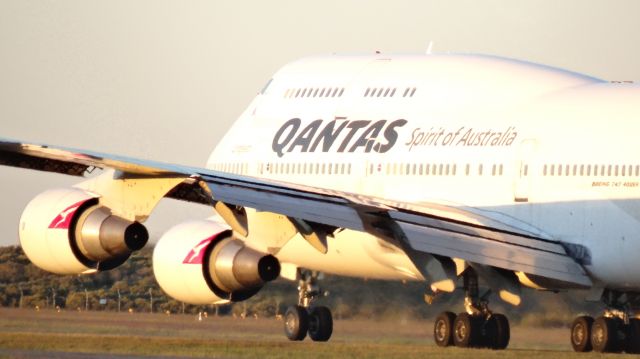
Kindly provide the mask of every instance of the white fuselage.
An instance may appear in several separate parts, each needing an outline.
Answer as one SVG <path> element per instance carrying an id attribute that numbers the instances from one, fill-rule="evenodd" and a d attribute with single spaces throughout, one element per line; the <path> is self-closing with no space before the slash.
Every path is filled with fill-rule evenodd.
<path id="1" fill-rule="evenodd" d="M 442 203 L 491 218 L 537 236 L 580 245 L 588 250 L 589 260 L 585 267 L 594 281 L 610 288 L 640 289 L 640 201 L 640 142 L 636 139 L 640 129 L 640 87 L 632 84 L 608 83 L 590 77 L 543 66 L 491 57 L 470 55 L 384 56 L 322 56 L 291 63 L 278 72 L 232 127 L 210 157 L 208 168 L 253 176 L 416 203 Z M 341 274 L 380 278 L 422 278 L 403 252 L 368 234 L 345 231 L 329 242 L 330 253 L 324 256 L 299 239 L 290 242 L 278 255 L 284 262 Z"/>

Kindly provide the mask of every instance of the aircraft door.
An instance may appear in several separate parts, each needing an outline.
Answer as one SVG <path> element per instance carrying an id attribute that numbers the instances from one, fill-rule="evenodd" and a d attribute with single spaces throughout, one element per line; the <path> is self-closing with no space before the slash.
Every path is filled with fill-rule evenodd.
<path id="1" fill-rule="evenodd" d="M 518 149 L 518 154 L 516 168 L 517 168 L 516 177 L 514 183 L 514 202 L 529 202 L 531 187 L 531 181 L 534 174 L 535 164 L 535 154 L 537 150 L 537 141 L 533 139 L 526 139 L 521 142 Z"/>

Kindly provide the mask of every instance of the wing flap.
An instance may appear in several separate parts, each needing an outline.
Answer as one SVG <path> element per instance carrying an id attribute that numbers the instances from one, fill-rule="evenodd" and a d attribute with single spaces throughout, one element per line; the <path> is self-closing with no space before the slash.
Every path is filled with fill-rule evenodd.
<path id="1" fill-rule="evenodd" d="M 406 236 L 410 246 L 415 250 L 455 258 L 463 259 L 467 261 L 496 267 L 514 271 L 519 271 L 586 287 L 591 287 L 591 282 L 581 266 L 565 254 L 554 253 L 502 242 L 494 241 L 485 238 L 472 236 L 464 233 L 447 231 L 442 229 L 415 225 L 410 223 L 398 222 Z"/>

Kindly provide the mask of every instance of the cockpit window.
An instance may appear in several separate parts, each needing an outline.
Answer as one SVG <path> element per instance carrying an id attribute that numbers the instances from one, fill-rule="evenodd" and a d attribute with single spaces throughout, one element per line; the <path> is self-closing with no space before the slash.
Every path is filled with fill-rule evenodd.
<path id="1" fill-rule="evenodd" d="M 273 79 L 270 79 L 263 88 L 260 93 L 261 94 L 265 94 L 265 93 L 270 85 L 272 83 Z"/>

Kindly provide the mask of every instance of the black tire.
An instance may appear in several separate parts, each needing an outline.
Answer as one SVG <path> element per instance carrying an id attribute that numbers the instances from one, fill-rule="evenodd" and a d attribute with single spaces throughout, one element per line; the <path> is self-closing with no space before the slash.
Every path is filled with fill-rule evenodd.
<path id="1" fill-rule="evenodd" d="M 319 306 L 312 309 L 309 314 L 309 325 L 308 329 L 309 337 L 314 341 L 325 342 L 329 340 L 332 334 L 333 328 L 333 323 L 331 311 L 327 307 Z"/>
<path id="2" fill-rule="evenodd" d="M 510 328 L 508 320 L 506 316 L 502 314 L 492 314 L 487 320 L 484 325 L 483 337 L 485 346 L 491 349 L 498 350 L 506 349 L 510 340 Z"/>
<path id="3" fill-rule="evenodd" d="M 591 343 L 594 351 L 603 353 L 610 352 L 621 352 L 622 346 L 618 337 L 618 332 L 620 328 L 620 320 L 614 318 L 600 317 L 593 322 L 591 333 Z"/>
<path id="4" fill-rule="evenodd" d="M 632 354 L 640 354 L 640 319 L 633 318 L 629 320 L 629 324 L 627 330 L 625 349 L 626 352 Z"/>
<path id="5" fill-rule="evenodd" d="M 434 325 L 434 332 L 433 336 L 435 342 L 438 346 L 443 347 L 451 346 L 453 343 L 453 326 L 456 316 L 453 312 L 441 312 L 436 318 Z"/>
<path id="6" fill-rule="evenodd" d="M 483 323 L 483 318 L 472 316 L 465 312 L 466 313 L 461 313 L 454 319 L 453 334 L 453 340 L 455 345 L 463 348 L 478 347 L 482 345 L 481 340 L 481 326 Z"/>
<path id="7" fill-rule="evenodd" d="M 589 352 L 593 349 L 591 341 L 591 332 L 594 319 L 589 316 L 580 316 L 575 319 L 571 327 L 571 344 L 575 352 Z"/>
<path id="8" fill-rule="evenodd" d="M 306 336 L 309 326 L 309 316 L 306 309 L 300 306 L 292 306 L 288 307 L 284 317 L 284 330 L 286 335 L 289 340 L 294 341 L 302 341 Z"/>

